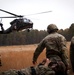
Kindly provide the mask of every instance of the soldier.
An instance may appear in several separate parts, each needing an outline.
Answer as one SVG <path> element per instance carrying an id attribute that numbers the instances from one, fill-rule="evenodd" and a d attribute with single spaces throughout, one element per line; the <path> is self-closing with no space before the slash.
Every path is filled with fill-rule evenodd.
<path id="1" fill-rule="evenodd" d="M 68 57 L 66 51 L 67 53 L 66 41 L 65 37 L 62 35 L 58 33 L 57 34 L 58 29 L 56 25 L 54 24 L 50 24 L 49 26 L 48 24 L 47 31 L 47 32 L 50 34 L 46 36 L 39 44 L 34 53 L 33 58 L 33 62 L 32 60 L 33 64 L 36 64 L 37 60 L 37 59 L 40 54 L 44 49 L 45 47 L 46 49 L 46 57 L 50 59 L 52 59 L 52 58 L 56 60 L 57 61 L 63 61 L 64 65 L 65 63 L 66 69 L 67 71 L 68 67 L 68 64 L 69 66 L 68 61 Z"/>
<path id="2" fill-rule="evenodd" d="M 14 25 L 10 26 L 8 29 L 4 30 L 3 25 L 4 24 L 0 23 L 1 29 L 3 31 L 0 31 L 0 34 L 6 34 L 11 33 L 11 32 L 16 30 L 16 26 Z"/>
<path id="3" fill-rule="evenodd" d="M 70 49 L 70 58 L 72 66 L 73 71 L 74 73 L 74 35 L 71 40 Z"/>
<path id="4" fill-rule="evenodd" d="M 34 67 L 32 67 L 34 66 L 23 69 L 19 70 L 15 70 L 15 69 L 3 72 L 0 72 L 0 75 L 55 75 L 55 71 L 53 69 L 57 66 L 55 65 L 51 65 L 50 62 L 51 64 L 51 60 L 47 59 L 45 59 L 42 61 L 43 62 L 38 65 Z M 50 64 L 50 66 L 48 65 Z M 48 68 L 48 66 L 49 66 L 49 67 Z M 52 67 L 51 68 L 51 66 L 52 66 Z"/>
<path id="5" fill-rule="evenodd" d="M 1 59 L 1 54 L 0 57 L 0 66 L 2 66 Z"/>

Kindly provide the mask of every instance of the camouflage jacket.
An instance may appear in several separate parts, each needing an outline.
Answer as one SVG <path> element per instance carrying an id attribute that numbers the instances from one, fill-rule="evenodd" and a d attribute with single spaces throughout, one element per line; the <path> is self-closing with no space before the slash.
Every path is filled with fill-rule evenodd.
<path id="1" fill-rule="evenodd" d="M 74 73 L 74 35 L 71 40 L 70 49 L 70 59 L 73 71 Z"/>
<path id="2" fill-rule="evenodd" d="M 48 58 L 53 55 L 55 55 L 60 56 L 63 61 L 65 64 L 66 65 L 68 65 L 68 58 L 67 54 L 68 56 L 67 52 L 68 52 L 66 45 L 66 41 L 65 37 L 60 34 L 59 34 L 55 32 L 55 33 L 50 34 L 43 39 L 39 44 L 34 53 L 33 57 L 33 61 L 37 61 L 37 59 L 40 54 L 44 49 L 45 47 L 46 49 L 46 57 Z"/>
<path id="3" fill-rule="evenodd" d="M 14 70 L 16 69 L 7 71 L 3 72 L 0 72 L 0 75 L 55 75 L 55 70 L 54 72 L 51 68 L 43 66 L 43 65 L 39 66 L 34 67 L 36 74 L 32 74 L 32 71 L 30 67 L 24 69 L 18 70 Z"/>

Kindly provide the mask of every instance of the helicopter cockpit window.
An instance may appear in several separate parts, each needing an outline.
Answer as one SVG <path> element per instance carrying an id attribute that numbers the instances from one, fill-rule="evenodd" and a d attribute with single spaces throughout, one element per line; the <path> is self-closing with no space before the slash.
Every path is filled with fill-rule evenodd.
<path id="1" fill-rule="evenodd" d="M 24 22 L 29 23 L 31 21 L 28 19 L 24 19 Z"/>

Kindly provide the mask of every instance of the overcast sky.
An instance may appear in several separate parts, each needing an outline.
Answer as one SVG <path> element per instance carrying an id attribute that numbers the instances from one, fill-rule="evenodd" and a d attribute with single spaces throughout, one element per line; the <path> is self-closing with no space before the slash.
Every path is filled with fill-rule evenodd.
<path id="1" fill-rule="evenodd" d="M 74 23 L 74 0 L 0 0 L 0 9 L 2 9 L 13 13 L 19 15 L 25 15 L 37 13 L 48 11 L 53 11 L 48 13 L 36 15 L 27 16 L 23 16 L 27 18 L 28 18 L 33 21 L 34 25 L 33 28 L 35 29 L 42 30 L 46 30 L 47 26 L 52 23 L 57 25 L 59 29 L 64 29 L 69 28 L 72 23 Z M 4 24 L 4 28 L 7 29 L 9 26 L 10 28 L 10 22 L 14 19 L 2 19 L 2 23 Z M 12 15 L 5 13 L 1 11 L 0 12 L 0 16 L 12 16 Z"/>

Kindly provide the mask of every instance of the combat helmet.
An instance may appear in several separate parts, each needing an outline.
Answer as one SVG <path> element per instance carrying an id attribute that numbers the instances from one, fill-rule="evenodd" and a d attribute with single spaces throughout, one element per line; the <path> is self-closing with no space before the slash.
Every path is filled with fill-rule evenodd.
<path id="1" fill-rule="evenodd" d="M 55 24 L 51 24 L 47 26 L 47 31 L 48 33 L 57 32 L 58 30 L 57 26 Z"/>

